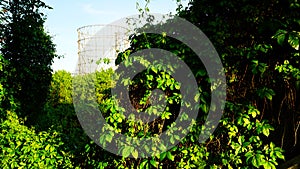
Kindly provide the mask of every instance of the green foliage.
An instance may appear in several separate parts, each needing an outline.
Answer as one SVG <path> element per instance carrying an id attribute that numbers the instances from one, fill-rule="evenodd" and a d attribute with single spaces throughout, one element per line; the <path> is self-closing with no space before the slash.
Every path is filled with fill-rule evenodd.
<path id="1" fill-rule="evenodd" d="M 294 112 L 294 115 L 283 115 L 289 119 L 295 116 L 296 109 L 294 96 L 298 93 L 284 93 L 283 90 L 294 91 L 291 86 L 297 81 L 299 63 L 298 59 L 299 55 L 299 35 L 297 29 L 299 15 L 291 2 L 283 4 L 276 1 L 262 1 L 255 3 L 249 1 L 235 2 L 223 0 L 218 2 L 206 1 L 191 1 L 190 6 L 184 10 L 180 9 L 178 15 L 187 19 L 199 27 L 210 39 L 216 47 L 221 57 L 226 70 L 229 81 L 228 92 L 228 106 L 224 113 L 223 120 L 223 125 L 219 126 L 215 134 L 203 145 L 198 145 L 204 152 L 198 161 L 183 161 L 189 159 L 194 154 L 189 148 L 196 143 L 197 135 L 201 131 L 200 127 L 209 108 L 214 108 L 209 103 L 210 92 L 201 92 L 200 99 L 203 103 L 199 105 L 201 116 L 196 120 L 196 125 L 188 136 L 187 140 L 182 140 L 179 146 L 187 145 L 180 162 L 176 157 L 180 152 L 175 153 L 175 157 L 170 161 L 163 161 L 167 166 L 192 168 L 205 166 L 213 168 L 223 167 L 230 168 L 275 168 L 284 157 L 282 150 L 273 143 L 280 144 L 280 138 L 269 132 L 273 130 L 279 131 L 279 127 L 273 128 L 270 123 L 275 126 L 287 120 L 280 115 L 282 111 Z M 175 40 L 168 37 L 163 31 L 161 35 L 144 34 L 142 28 L 137 35 L 130 36 L 131 44 L 129 49 L 119 54 L 116 64 L 124 62 L 125 66 L 132 66 L 130 54 L 143 49 L 156 48 L 168 50 L 184 60 L 192 70 L 199 83 L 199 91 L 208 91 L 209 80 L 205 69 L 188 47 Z M 122 81 L 125 86 L 129 85 L 133 87 L 131 98 L 140 101 L 135 105 L 145 105 L 149 96 L 148 90 L 158 88 L 164 90 L 176 91 L 168 85 L 177 83 L 171 76 L 162 77 L 162 73 L 149 67 L 149 63 L 143 60 L 137 60 L 148 68 L 144 73 L 137 76 L 133 81 L 126 79 Z M 140 167 L 150 166 L 159 167 L 166 153 L 161 158 L 142 161 Z M 153 132 L 158 132 L 150 128 L 146 124 L 140 123 L 141 127 L 136 124 L 134 129 L 127 130 L 137 132 L 131 136 L 140 136 L 147 137 L 147 134 L 138 135 L 139 129 Z M 119 120 L 111 120 L 111 125 L 120 132 L 125 132 L 119 122 L 123 123 L 124 119 Z M 116 114 L 123 115 L 118 106 L 110 110 L 110 114 Z M 280 65 L 285 57 L 292 61 L 291 65 Z M 160 30 L 160 25 L 146 25 L 152 29 Z M 158 127 L 163 130 L 168 128 L 169 123 L 164 123 Z M 171 109 L 169 116 L 176 116 L 176 109 Z M 275 9 L 283 9 L 278 12 L 274 10 L 269 10 L 270 2 Z M 168 103 L 175 102 L 175 98 L 170 97 Z M 276 76 L 278 69 L 282 76 Z M 108 141 L 114 140 L 109 135 Z M 131 151 L 124 151 L 125 156 Z M 242 17 L 246 19 L 239 19 L 234 16 Z M 295 127 L 290 130 L 297 132 Z M 174 142 L 175 136 L 169 141 Z M 169 25 L 167 21 L 163 26 Z M 297 124 L 294 118 L 293 124 Z M 133 148 L 127 148 L 133 152 Z M 109 115 L 106 120 L 111 119 Z M 296 140 L 297 136 L 292 136 Z"/>
<path id="2" fill-rule="evenodd" d="M 50 92 L 47 103 L 52 105 L 53 106 L 60 104 L 71 104 L 73 103 L 72 98 L 72 78 L 71 73 L 68 72 L 63 70 L 59 70 L 61 71 L 57 71 L 52 75 L 52 79 L 50 88 Z"/>
<path id="3" fill-rule="evenodd" d="M 71 157 L 70 153 L 64 151 L 64 143 L 62 142 L 61 135 L 55 131 L 40 132 L 36 132 L 34 128 L 30 128 L 24 125 L 24 120 L 20 119 L 15 113 L 3 107 L 0 110 L 1 117 L 0 122 L 0 149 L 1 153 L 0 158 L 0 167 L 3 168 L 72 168 L 73 166 L 71 161 Z M 7 80 L 2 77 L 0 83 L 0 102 L 2 106 L 2 100 L 8 97 L 11 105 L 13 105 L 9 107 L 14 107 L 15 104 L 13 98 L 6 92 L 2 85 Z M 0 70 L 2 74 L 4 61 L 0 54 Z"/>
<path id="4" fill-rule="evenodd" d="M 245 166 L 249 167 L 252 166 L 256 168 L 275 168 L 278 164 L 278 159 L 284 159 L 283 152 L 281 148 L 277 147 L 272 142 L 268 144 L 264 143 L 263 138 L 269 136 L 271 130 L 275 129 L 265 120 L 258 120 L 257 118 L 260 114 L 259 110 L 252 106 L 235 105 L 229 102 L 228 101 L 227 108 L 228 112 L 225 112 L 231 115 L 231 117 L 222 119 L 222 124 L 220 128 L 224 128 L 223 134 L 228 133 L 228 135 L 225 140 L 219 139 L 225 137 L 221 137 L 216 140 L 228 146 L 221 146 L 226 150 L 221 153 L 219 161 L 222 162 L 222 166 L 226 166 L 226 168 L 237 168 Z"/>
<path id="5" fill-rule="evenodd" d="M 275 69 L 276 70 L 282 75 L 284 79 L 289 80 L 296 79 L 294 80 L 299 81 L 300 79 L 300 69 L 296 67 L 294 67 L 292 63 L 291 65 L 288 60 L 286 60 L 281 64 L 276 66 Z"/>
<path id="6" fill-rule="evenodd" d="M 30 0 L 26 1 L 16 0 L 2 0 L 0 3 L 1 12 L 0 13 L 0 20 L 2 20 L 0 26 L 1 52 L 4 58 L 9 61 L 9 65 L 6 67 L 7 75 L 6 77 L 7 81 L 5 85 L 7 89 L 14 97 L 21 107 L 17 107 L 21 110 L 23 116 L 30 116 L 34 117 L 34 115 L 42 111 L 43 106 L 46 101 L 50 84 L 52 71 L 51 66 L 53 59 L 58 56 L 55 53 L 55 47 L 50 36 L 44 30 L 43 25 L 45 20 L 44 15 L 40 10 L 50 8 L 45 3 L 40 0 Z"/>
<path id="7" fill-rule="evenodd" d="M 1 117 L 0 122 L 0 166 L 2 168 L 72 168 L 71 157 L 69 153 L 63 151 L 64 144 L 61 140 L 59 133 L 54 131 L 44 132 L 36 132 L 34 128 L 30 128 L 24 125 L 24 121 L 17 117 L 16 113 L 8 110 L 3 106 L 0 110 Z M 2 106 L 2 100 L 7 97 L 10 101 L 11 106 L 15 104 L 11 96 L 6 93 L 3 87 L 2 83 L 5 83 L 7 81 L 2 76 L 0 80 L 0 102 Z M 3 67 L 5 62 L 0 54 L 0 69 L 1 75 L 3 72 Z"/>
<path id="8" fill-rule="evenodd" d="M 6 71 L 6 68 L 8 64 L 8 62 L 6 59 L 5 60 L 1 54 L 0 55 L 0 92 L 0 117 L 1 119 L 5 119 L 6 117 L 6 115 L 5 111 L 9 109 L 6 108 L 10 108 L 11 112 L 12 111 L 16 110 L 17 106 L 17 105 L 14 100 L 13 96 L 9 93 L 6 85 L 5 85 L 7 82 L 7 74 L 9 74 L 10 73 Z"/>
<path id="9" fill-rule="evenodd" d="M 7 120 L 1 120 L 0 147 L 1 154 L 0 157 L 1 160 L 0 163 L 1 168 L 71 168 L 72 164 L 70 160 L 71 155 L 63 151 L 63 143 L 60 138 L 58 133 L 54 131 L 52 132 L 44 132 L 36 133 L 33 128 L 29 128 L 24 125 L 22 120 L 17 117 L 15 113 L 8 111 L 7 114 Z"/>
<path id="10" fill-rule="evenodd" d="M 68 72 L 64 71 L 58 71 L 53 74 L 47 103 L 44 108 L 43 112 L 39 113 L 36 124 L 36 130 L 43 131 L 53 130 L 59 133 L 61 141 L 64 143 L 64 151 L 72 155 L 70 159 L 74 167 L 85 168 L 102 168 L 107 166 L 105 159 L 110 162 L 113 162 L 112 156 L 106 152 L 101 147 L 90 141 L 90 139 L 84 132 L 77 118 L 73 105 L 73 88 L 75 85 L 75 91 L 79 85 L 87 85 L 86 79 L 90 77 L 95 77 L 95 83 L 93 84 L 96 88 L 91 91 L 87 91 L 83 90 L 82 97 L 95 98 L 100 101 L 108 97 L 109 91 L 112 84 L 111 79 L 112 69 L 103 71 L 99 71 L 94 74 L 79 76 L 81 75 L 73 76 Z"/>
<path id="11" fill-rule="evenodd" d="M 292 156 L 297 155 L 293 152 L 299 152 L 299 130 L 296 129 L 299 122 L 299 91 L 299 28 L 300 24 L 299 2 L 295 0 L 287 1 L 279 1 L 275 0 L 265 1 L 251 1 L 247 0 L 239 1 L 231 1 L 223 0 L 218 2 L 206 0 L 200 1 L 191 1 L 189 6 L 185 9 L 178 12 L 178 15 L 187 19 L 200 28 L 208 37 L 213 43 L 222 59 L 228 81 L 227 96 L 227 100 L 235 104 L 252 105 L 261 112 L 258 118 L 268 120 L 270 124 L 274 127 L 275 132 L 270 134 L 270 139 L 261 139 L 264 141 L 271 140 L 277 145 L 281 145 L 285 150 L 285 156 Z M 283 131 L 291 131 L 290 134 Z"/>
<path id="12" fill-rule="evenodd" d="M 157 62 L 153 63 L 141 58 L 134 60 L 147 68 L 136 75 L 133 79 L 125 78 L 126 72 L 115 72 L 111 70 L 104 70 L 85 75 L 79 75 L 72 77 L 70 73 L 63 71 L 59 71 L 53 74 L 47 103 L 44 107 L 44 112 L 39 114 L 36 129 L 25 127 L 21 119 L 9 110 L 7 120 L 2 120 L 0 137 L 2 156 L 1 167 L 12 168 L 22 165 L 61 168 L 170 168 L 275 168 L 286 159 L 287 153 L 292 151 L 288 145 L 293 145 L 296 139 L 295 118 L 299 109 L 296 104 L 300 89 L 299 74 L 299 15 L 297 11 L 300 6 L 298 2 L 293 0 L 285 2 L 272 0 L 268 1 L 212 1 L 206 0 L 198 1 L 194 0 L 185 10 L 179 5 L 178 15 L 189 20 L 201 29 L 210 39 L 218 51 L 222 59 L 228 81 L 226 105 L 221 122 L 214 133 L 203 143 L 198 142 L 200 132 L 204 129 L 203 125 L 210 109 L 216 109 L 216 105 L 210 103 L 211 92 L 219 86 L 211 86 L 212 79 L 208 77 L 205 67 L 190 48 L 175 39 L 168 37 L 167 33 L 161 29 L 164 25 L 149 26 L 153 29 L 161 30 L 162 34 L 144 34 L 142 29 L 137 30 L 138 34 L 130 36 L 131 47 L 119 54 L 116 63 L 124 63 L 125 67 L 133 66 L 133 58 L 129 55 L 143 49 L 158 48 L 169 51 L 181 58 L 189 67 L 193 73 L 185 76 L 194 76 L 198 84 L 199 94 L 193 98 L 201 103 L 195 107 L 199 110 L 197 119 L 192 122 L 192 127 L 190 131 L 180 130 L 188 135 L 182 139 L 176 134 L 180 129 L 176 127 L 174 121 L 178 115 L 180 106 L 185 105 L 189 107 L 189 103 L 185 102 L 181 93 L 182 85 L 172 75 L 172 70 L 176 68 L 176 64 L 169 66 L 169 73 L 163 69 L 163 63 Z M 130 137 L 141 138 L 157 137 L 166 130 L 171 143 L 180 142 L 167 152 L 155 153 L 149 158 L 138 158 L 142 155 L 135 147 L 130 144 L 132 140 L 128 140 L 119 151 L 123 157 L 119 157 L 104 150 L 91 141 L 84 133 L 77 119 L 72 103 L 77 101 L 75 97 L 80 97 L 89 101 L 96 100 L 97 105 L 106 121 L 109 125 L 104 126 L 111 131 L 99 136 L 99 142 L 105 146 L 115 141 L 115 133 L 120 133 Z M 122 105 L 115 98 L 110 92 L 117 84 L 129 89 L 130 104 Z M 6 62 L 0 57 L 0 72 L 9 78 L 11 72 L 5 72 Z M 149 151 L 162 150 L 167 146 L 162 143 L 154 147 L 139 146 Z M 125 116 L 125 106 L 136 109 L 141 114 Z M 151 122 L 142 122 L 143 114 L 160 116 Z M 0 101 L 7 98 L 6 86 L 0 85 Z M 295 131 L 291 137 L 287 137 L 282 131 L 288 130 Z M 166 102 L 166 107 L 162 107 L 152 104 L 157 101 Z M 161 90 L 164 96 L 154 95 L 155 88 Z M 73 96 L 76 90 L 89 89 L 82 90 L 80 96 Z M 143 16 L 149 11 L 147 0 L 145 12 L 141 10 Z M 182 113 L 181 120 L 185 120 L 189 118 L 187 114 Z M 1 77 L 1 84 L 5 84 L 7 79 Z M 52 53 L 51 43 L 48 53 Z M 284 150 L 277 146 L 281 144 Z M 15 68 L 16 64 L 9 64 Z M 41 7 L 45 7 L 42 2 Z M 14 104 L 13 100 L 9 102 Z"/>
<path id="13" fill-rule="evenodd" d="M 114 81 L 112 79 L 113 71 L 110 67 L 110 69 L 99 71 L 97 71 L 95 77 L 96 75 L 96 79 L 95 86 L 96 92 L 97 102 L 100 103 L 106 98 L 110 96 L 110 90 L 114 85 L 115 87 Z"/>
<path id="14" fill-rule="evenodd" d="M 0 117 L 2 117 L 3 108 L 2 107 L 2 102 L 4 98 L 5 100 L 5 90 L 2 84 L 5 82 L 5 79 L 3 75 L 4 75 L 3 70 L 3 66 L 4 68 L 5 62 L 4 64 L 5 61 L 0 53 L 0 72 L 1 76 L 0 81 L 0 103 L 1 107 L 0 109 L 1 115 Z"/>

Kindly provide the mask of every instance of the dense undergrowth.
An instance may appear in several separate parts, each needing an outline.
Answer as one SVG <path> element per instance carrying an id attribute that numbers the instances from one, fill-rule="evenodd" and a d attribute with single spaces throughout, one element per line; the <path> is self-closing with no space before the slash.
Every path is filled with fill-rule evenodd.
<path id="1" fill-rule="evenodd" d="M 219 127 L 213 136 L 204 144 L 199 144 L 196 137 L 197 127 L 193 128 L 190 134 L 171 150 L 148 159 L 139 159 L 120 157 L 114 155 L 104 150 L 90 140 L 83 131 L 77 119 L 72 103 L 72 97 L 71 93 L 72 85 L 72 79 L 71 74 L 64 71 L 58 71 L 53 76 L 49 100 L 45 108 L 45 113 L 40 115 L 35 128 L 25 126 L 21 119 L 18 118 L 14 112 L 7 111 L 7 118 L 1 122 L 1 140 L 2 157 L 1 166 L 10 168 L 26 166 L 32 166 L 60 168 L 63 167 L 70 168 L 74 167 L 87 168 L 101 168 L 105 167 L 112 168 L 160 167 L 195 168 L 209 166 L 212 168 L 217 168 L 221 166 L 232 167 L 256 167 L 263 166 L 267 168 L 275 167 L 278 163 L 278 159 L 283 157 L 281 149 L 277 147 L 272 143 L 262 142 L 263 138 L 268 136 L 270 132 L 273 128 L 264 120 L 260 121 L 258 118 L 260 113 L 257 109 L 251 106 L 238 105 L 228 102 L 226 107 L 226 111 Z M 109 95 L 106 91 L 110 88 L 112 83 L 108 82 L 107 80 L 113 71 L 109 70 L 97 73 L 98 84 L 103 84 L 96 87 L 99 92 L 98 98 L 107 98 L 109 101 Z M 106 106 L 102 99 L 100 105 Z M 235 120 L 231 119 L 233 113 Z M 117 120 L 111 124 L 118 123 Z M 110 117 L 105 117 L 109 121 Z"/>
<path id="2" fill-rule="evenodd" d="M 299 13 L 295 12 L 300 6 L 296 0 L 285 3 L 273 0 L 253 3 L 247 0 L 236 2 L 223 0 L 218 2 L 202 1 L 192 1 L 187 9 L 178 8 L 178 16 L 185 18 L 200 28 L 212 42 L 219 54 L 225 69 L 227 84 L 227 98 L 222 118 L 215 131 L 205 142 L 199 143 L 198 138 L 210 108 L 215 106 L 209 102 L 213 90 L 210 85 L 211 81 L 204 66 L 192 51 L 184 44 L 167 36 L 166 32 L 159 34 L 145 34 L 141 32 L 130 37 L 131 46 L 126 50 L 119 53 L 116 64 L 123 62 L 126 66 L 130 66 L 131 58 L 130 54 L 143 49 L 156 48 L 164 49 L 176 54 L 180 58 L 190 67 L 198 85 L 199 95 L 193 99 L 199 101 L 197 119 L 192 122 L 193 126 L 185 138 L 181 139 L 178 135 L 169 133 L 170 142 L 179 142 L 176 146 L 165 152 L 155 154 L 148 158 L 141 158 L 136 148 L 129 144 L 123 145 L 120 151 L 121 157 L 107 151 L 93 142 L 83 130 L 76 115 L 74 104 L 79 100 L 72 100 L 79 97 L 85 100 L 94 100 L 105 119 L 115 133 L 121 133 L 128 136 L 142 138 L 147 138 L 159 135 L 170 128 L 180 112 L 179 107 L 183 104 L 189 105 L 184 99 L 180 90 L 182 86 L 172 75 L 162 71 L 160 64 L 150 65 L 149 61 L 142 59 L 138 61 L 147 68 L 132 79 L 124 79 L 117 81 L 125 72 L 115 72 L 111 69 L 98 71 L 92 74 L 73 76 L 65 71 L 58 71 L 52 74 L 51 82 L 46 102 L 39 113 L 27 116 L 22 113 L 20 99 L 14 97 L 6 77 L 10 77 L 13 73 L 8 71 L 11 65 L 9 61 L 0 55 L 0 105 L 0 119 L 0 168 L 7 168 L 267 168 L 275 168 L 284 161 L 286 157 L 291 158 L 299 149 L 298 136 L 299 118 L 299 83 L 300 79 L 299 60 L 300 23 L 299 18 Z M 116 102 L 111 92 L 119 81 L 119 85 L 129 86 L 129 97 L 134 108 L 140 112 L 157 113 L 160 107 L 151 106 L 151 101 L 148 99 L 154 89 L 159 89 L 164 92 L 167 105 L 158 118 L 149 123 L 141 121 L 141 117 L 125 118 L 124 108 Z M 115 142 L 114 134 L 99 135 L 99 143 L 105 145 Z M 83 89 L 91 83 L 94 88 L 90 91 L 82 90 L 79 96 L 74 94 L 74 90 Z M 160 25 L 151 25 L 149 29 L 153 29 L 163 32 L 162 27 L 168 25 L 171 21 Z M 177 128 L 173 127 L 171 132 L 176 133 Z M 239 19 L 234 16 L 242 17 L 246 19 Z"/>

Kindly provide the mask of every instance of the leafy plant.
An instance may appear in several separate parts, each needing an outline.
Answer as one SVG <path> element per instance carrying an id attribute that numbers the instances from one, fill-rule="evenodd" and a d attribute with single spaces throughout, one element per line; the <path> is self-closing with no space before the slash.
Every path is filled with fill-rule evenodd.
<path id="1" fill-rule="evenodd" d="M 8 111 L 7 114 L 7 120 L 1 120 L 0 147 L 1 153 L 0 157 L 1 159 L 0 164 L 1 168 L 22 168 L 26 167 L 31 168 L 69 168 L 73 166 L 70 160 L 71 156 L 69 153 L 63 151 L 63 144 L 58 133 L 54 131 L 48 132 L 44 132 L 36 133 L 34 129 L 26 127 L 21 119 L 19 119 L 15 113 Z"/>
<path id="2" fill-rule="evenodd" d="M 49 90 L 49 86 L 50 84 L 52 71 L 51 64 L 53 63 L 53 59 L 58 56 L 55 53 L 55 47 L 50 36 L 45 31 L 43 25 L 45 21 L 45 15 L 40 11 L 43 9 L 49 9 L 50 7 L 46 5 L 43 1 L 39 0 L 20 1 L 18 0 L 2 0 L 0 3 L 1 12 L 0 13 L 0 20 L 2 21 L 0 25 L 0 39 L 1 46 L 0 50 L 4 58 L 10 62 L 6 67 L 5 71 L 8 72 L 6 77 L 7 81 L 5 84 L 7 91 L 14 96 L 16 103 L 21 103 L 18 107 L 21 111 L 23 117 L 28 116 L 34 118 L 36 114 L 41 112 L 46 101 Z"/>

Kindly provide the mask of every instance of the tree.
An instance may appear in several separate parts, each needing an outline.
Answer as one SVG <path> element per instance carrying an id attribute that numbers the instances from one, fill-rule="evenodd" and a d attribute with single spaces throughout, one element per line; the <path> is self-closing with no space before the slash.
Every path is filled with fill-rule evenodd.
<path id="1" fill-rule="evenodd" d="M 269 120 L 276 130 L 271 136 L 271 140 L 284 149 L 288 158 L 298 153 L 300 149 L 299 138 L 300 112 L 299 101 L 300 92 L 299 88 L 300 74 L 299 58 L 300 24 L 299 1 L 293 0 L 273 0 L 251 1 L 247 0 L 237 1 L 232 1 L 226 0 L 218 1 L 202 0 L 200 1 L 192 0 L 187 8 L 179 10 L 178 15 L 188 20 L 199 27 L 210 39 L 223 59 L 223 63 L 227 71 L 228 87 L 228 93 L 227 97 L 231 102 L 243 104 L 249 104 L 253 105 L 261 111 L 261 118 Z"/>
<path id="2" fill-rule="evenodd" d="M 179 7 L 177 15 L 190 21 L 205 33 L 215 46 L 222 60 L 227 75 L 227 100 L 221 123 L 214 134 L 205 144 L 200 146 L 203 151 L 208 153 L 203 159 L 206 166 L 233 168 L 254 167 L 274 168 L 284 157 L 281 153 L 281 149 L 274 145 L 281 145 L 285 152 L 287 159 L 299 152 L 299 117 L 299 100 L 294 99 L 300 95 L 298 86 L 300 78 L 299 56 L 300 26 L 299 21 L 300 15 L 298 11 L 300 6 L 299 2 L 293 0 L 287 1 L 270 0 L 256 1 L 245 0 L 236 2 L 227 0 L 217 1 L 202 0 L 202 1 L 192 0 L 187 8 Z M 131 46 L 127 51 L 120 53 L 116 61 L 117 65 L 123 61 L 130 60 L 130 54 L 142 49 L 155 48 L 161 48 L 172 52 L 183 59 L 196 74 L 195 76 L 200 83 L 199 86 L 205 89 L 205 84 L 201 84 L 206 81 L 206 76 L 198 76 L 203 68 L 197 61 L 195 55 L 186 47 L 173 39 L 160 35 L 144 34 L 140 31 L 138 35 L 131 35 Z M 184 153 L 179 164 L 184 167 L 193 160 L 187 156 L 195 156 L 187 153 L 192 151 L 183 140 L 178 147 L 185 147 Z M 150 29 L 160 30 L 160 26 L 150 27 Z M 196 133 L 191 132 L 190 138 L 195 137 Z M 140 94 L 142 90 L 138 88 L 135 92 Z M 201 115 L 205 110 L 200 107 Z M 142 80 L 145 84 L 148 76 Z M 193 164 L 203 165 L 198 161 Z M 204 98 L 208 103 L 210 98 Z M 277 132 L 269 132 L 273 129 Z M 175 33 L 177 28 L 173 28 Z M 269 150 L 274 151 L 270 154 Z"/>
<path id="3" fill-rule="evenodd" d="M 51 104 L 54 106 L 58 105 L 59 104 L 72 104 L 72 78 L 71 73 L 68 72 L 64 70 L 61 70 L 54 73 L 53 72 L 52 78 L 49 96 L 47 103 Z"/>
<path id="4" fill-rule="evenodd" d="M 23 115 L 27 115 L 32 116 L 42 110 L 42 108 L 46 100 L 49 89 L 52 74 L 51 64 L 53 63 L 53 59 L 58 56 L 55 53 L 55 47 L 50 36 L 45 32 L 43 25 L 45 21 L 45 17 L 41 10 L 42 9 L 50 9 L 50 7 L 40 0 L 29 0 L 25 1 L 19 0 L 4 0 L 0 2 L 2 10 L 0 14 L 0 20 L 4 21 L 0 24 L 1 39 L 1 52 L 3 56 L 9 63 L 9 67 L 5 71 L 9 72 L 6 85 L 10 90 L 14 97 L 20 105 Z"/>

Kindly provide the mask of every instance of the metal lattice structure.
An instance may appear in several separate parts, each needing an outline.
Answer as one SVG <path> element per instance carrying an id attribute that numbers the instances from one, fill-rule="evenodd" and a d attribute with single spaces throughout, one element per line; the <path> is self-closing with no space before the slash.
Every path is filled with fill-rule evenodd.
<path id="1" fill-rule="evenodd" d="M 128 35 L 128 30 L 122 26 L 114 25 L 90 25 L 82 27 L 77 30 L 78 34 L 78 56 L 79 56 L 77 65 L 76 70 L 76 74 L 85 74 L 94 72 L 97 70 L 111 68 L 115 68 L 115 60 L 119 51 L 123 51 L 129 46 Z"/>

